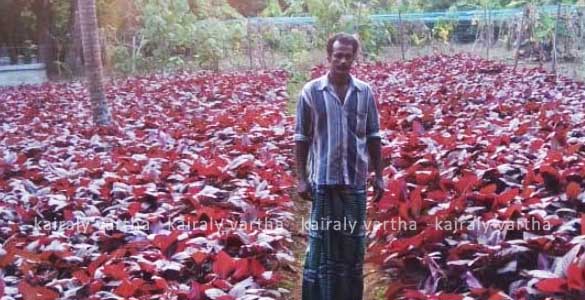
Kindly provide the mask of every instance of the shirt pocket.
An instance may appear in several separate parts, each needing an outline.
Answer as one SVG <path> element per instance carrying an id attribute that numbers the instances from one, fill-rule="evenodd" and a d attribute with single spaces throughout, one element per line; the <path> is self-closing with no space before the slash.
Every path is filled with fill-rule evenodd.
<path id="1" fill-rule="evenodd" d="M 348 119 L 349 122 L 354 122 L 356 123 L 350 125 L 350 128 L 352 128 L 357 137 L 364 137 L 366 134 L 367 114 L 367 110 L 366 112 L 365 107 L 359 107 L 355 108 L 352 108 L 350 111 L 351 115 Z"/>
<path id="2" fill-rule="evenodd" d="M 366 135 L 367 113 L 367 108 L 365 104 L 362 100 L 359 94 L 357 98 L 358 103 L 356 104 L 350 105 L 347 109 L 348 116 L 347 117 L 349 130 L 353 133 L 358 137 L 363 137 Z"/>

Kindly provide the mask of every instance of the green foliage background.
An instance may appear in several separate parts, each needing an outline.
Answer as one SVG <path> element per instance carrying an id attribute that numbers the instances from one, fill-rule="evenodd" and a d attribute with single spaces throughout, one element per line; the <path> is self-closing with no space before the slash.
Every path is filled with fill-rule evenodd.
<path id="1" fill-rule="evenodd" d="M 419 12 L 489 8 L 490 9 L 520 7 L 529 4 L 534 5 L 555 4 L 556 0 L 348 0 L 97 0 L 99 19 L 106 43 L 105 60 L 115 72 L 129 73 L 198 68 L 219 70 L 225 59 L 239 58 L 243 60 L 254 55 L 249 47 L 264 47 L 276 52 L 282 61 L 282 67 L 290 68 L 306 61 L 312 49 L 322 49 L 328 37 L 335 32 L 343 31 L 358 35 L 365 59 L 376 59 L 384 47 L 397 42 L 399 33 L 395 24 L 376 24 L 368 17 L 373 14 Z M 8 32 L 19 31 L 18 40 L 11 42 L 25 44 L 26 39 L 36 44 L 37 30 L 36 21 L 38 12 L 34 12 L 33 5 L 36 0 L 0 0 L 0 46 L 7 40 Z M 52 0 L 51 5 L 52 24 L 51 30 L 59 52 L 56 56 L 61 59 L 68 44 L 72 43 L 71 26 L 71 0 Z M 430 29 L 428 37 L 413 28 L 405 28 L 405 35 L 410 45 L 423 45 L 432 39 L 446 43 L 452 38 L 455 23 L 441 20 Z M 310 28 L 277 28 L 270 26 L 257 26 L 247 18 L 256 16 L 271 17 L 314 16 L 318 23 Z M 538 19 L 534 37 L 541 40 L 550 39 L 554 29 L 554 17 L 543 16 Z M 560 0 L 569 5 L 576 0 Z M 15 18 L 14 7 L 19 7 Z"/>

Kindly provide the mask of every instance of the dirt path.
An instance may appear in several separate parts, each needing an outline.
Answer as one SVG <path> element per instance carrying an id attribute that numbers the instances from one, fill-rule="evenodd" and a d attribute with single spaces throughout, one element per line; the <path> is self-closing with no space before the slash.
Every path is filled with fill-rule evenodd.
<path id="1" fill-rule="evenodd" d="M 284 272 L 285 278 L 279 286 L 286 289 L 290 292 L 285 300 L 301 300 L 302 292 L 302 275 L 308 238 L 306 233 L 303 229 L 302 221 L 308 219 L 311 206 L 311 202 L 300 200 L 296 194 L 290 197 L 294 200 L 294 205 L 292 212 L 294 216 L 294 220 L 289 229 L 292 235 L 293 242 L 291 246 L 295 261 L 290 270 Z M 370 263 L 364 264 L 364 295 L 363 300 L 384 300 L 384 294 L 387 281 L 378 267 Z M 288 102 L 287 113 L 294 116 L 296 98 L 292 97 Z M 288 84 L 288 94 L 295 95 L 299 92 L 301 85 L 297 84 Z"/>
<path id="2" fill-rule="evenodd" d="M 370 263 L 366 263 L 364 266 L 364 300 L 385 300 L 384 295 L 388 282 L 384 275 L 378 267 Z"/>
<path id="3" fill-rule="evenodd" d="M 307 235 L 302 229 L 302 224 L 303 218 L 307 218 L 310 208 L 310 202 L 299 200 L 300 199 L 294 195 L 294 207 L 292 211 L 294 219 L 289 229 L 292 235 L 293 243 L 290 245 L 295 259 L 294 263 L 291 267 L 291 269 L 284 273 L 285 278 L 282 282 L 280 286 L 290 291 L 290 294 L 285 298 L 288 300 L 301 300 L 301 289 L 303 265 L 307 243 Z"/>

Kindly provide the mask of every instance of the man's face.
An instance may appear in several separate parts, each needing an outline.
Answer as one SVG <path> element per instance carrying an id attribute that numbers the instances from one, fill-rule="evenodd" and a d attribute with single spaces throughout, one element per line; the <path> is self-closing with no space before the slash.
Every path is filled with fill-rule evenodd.
<path id="1" fill-rule="evenodd" d="M 351 44 L 341 43 L 339 41 L 335 41 L 333 45 L 331 54 L 327 57 L 330 64 L 331 72 L 342 75 L 349 74 L 354 60 L 354 53 L 353 48 Z"/>

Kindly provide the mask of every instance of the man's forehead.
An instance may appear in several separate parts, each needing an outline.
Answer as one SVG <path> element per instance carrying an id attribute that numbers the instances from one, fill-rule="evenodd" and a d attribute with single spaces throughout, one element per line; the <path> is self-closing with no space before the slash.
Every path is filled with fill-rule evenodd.
<path id="1" fill-rule="evenodd" d="M 350 43 L 345 43 L 338 40 L 337 40 L 332 44 L 333 52 L 340 51 L 352 51 L 353 53 L 353 45 Z"/>

